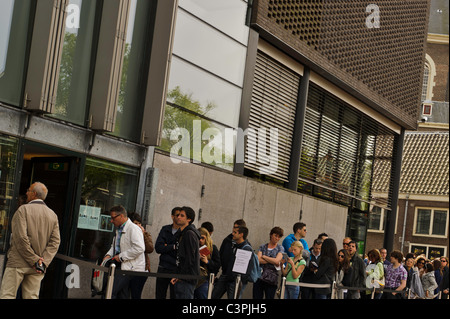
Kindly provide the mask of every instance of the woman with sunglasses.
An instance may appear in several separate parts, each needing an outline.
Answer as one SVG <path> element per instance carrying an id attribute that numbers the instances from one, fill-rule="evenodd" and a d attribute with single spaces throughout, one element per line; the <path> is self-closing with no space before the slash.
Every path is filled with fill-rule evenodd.
<path id="1" fill-rule="evenodd" d="M 350 256 L 347 249 L 342 249 L 338 251 L 338 259 L 339 263 L 337 275 L 337 279 L 336 281 L 337 285 L 349 287 L 351 284 L 352 272 L 353 270 L 350 261 Z M 347 291 L 346 289 L 338 289 L 337 293 L 338 295 L 338 299 L 346 299 Z"/>
<path id="2" fill-rule="evenodd" d="M 441 282 L 440 289 L 444 295 L 440 298 L 443 299 L 449 298 L 449 273 L 450 273 L 448 265 L 448 258 L 446 257 L 442 257 L 440 258 L 441 262 L 441 268 L 442 266 L 444 270 L 443 275 L 443 277 Z"/>
<path id="3" fill-rule="evenodd" d="M 415 268 L 419 273 L 419 275 L 421 278 L 425 270 L 426 259 L 425 258 L 423 255 L 419 255 L 416 259 L 415 264 Z"/>

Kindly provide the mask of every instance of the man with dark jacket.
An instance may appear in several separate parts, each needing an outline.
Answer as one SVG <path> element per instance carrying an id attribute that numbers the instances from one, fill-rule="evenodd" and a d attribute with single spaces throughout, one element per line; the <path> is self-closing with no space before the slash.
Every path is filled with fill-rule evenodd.
<path id="1" fill-rule="evenodd" d="M 176 219 L 180 213 L 181 207 L 174 207 L 171 212 L 172 224 L 164 226 L 162 228 L 155 243 L 155 250 L 160 256 L 159 264 L 157 273 L 172 274 L 176 273 L 176 258 L 177 254 L 176 250 L 177 240 L 177 232 L 179 228 L 176 222 Z M 166 299 L 167 292 L 167 288 L 170 287 L 170 298 L 175 300 L 174 286 L 170 284 L 170 278 L 156 278 L 156 290 L 155 299 Z"/>
<path id="2" fill-rule="evenodd" d="M 194 225 L 192 224 L 195 219 L 195 213 L 193 209 L 189 207 L 182 207 L 176 220 L 179 227 L 179 237 L 176 261 L 177 267 L 177 274 L 183 275 L 200 276 L 200 261 L 199 244 L 200 234 Z M 194 293 L 198 280 L 194 279 L 173 278 L 171 282 L 174 286 L 176 298 L 179 299 L 194 299 Z"/>
<path id="3" fill-rule="evenodd" d="M 237 249 L 241 249 L 254 252 L 247 239 L 248 233 L 248 228 L 244 226 L 239 226 L 235 221 L 232 234 L 225 238 L 220 249 L 222 271 L 221 275 L 215 284 L 212 294 L 212 299 L 220 299 L 227 292 L 227 299 L 234 299 L 235 288 L 237 273 L 233 272 L 233 268 L 236 258 Z M 249 279 L 249 270 L 252 266 L 251 264 L 252 260 L 250 260 L 246 275 L 241 273 L 241 280 L 242 284 L 239 297 L 241 296 Z"/>
<path id="4" fill-rule="evenodd" d="M 365 287 L 365 275 L 366 277 L 365 268 L 365 264 L 362 258 L 358 256 L 357 249 L 357 243 L 353 240 L 349 242 L 348 249 L 349 254 L 351 257 L 350 261 L 352 268 L 352 274 L 351 287 Z M 347 299 L 361 299 L 361 294 L 360 296 L 361 291 L 357 290 L 349 290 L 347 294 Z"/>

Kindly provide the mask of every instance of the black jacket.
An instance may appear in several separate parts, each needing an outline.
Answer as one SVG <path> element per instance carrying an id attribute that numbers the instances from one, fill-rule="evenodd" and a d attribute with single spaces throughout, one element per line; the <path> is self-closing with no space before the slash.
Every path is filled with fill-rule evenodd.
<path id="1" fill-rule="evenodd" d="M 170 270 L 176 270 L 176 259 L 177 253 L 176 248 L 178 233 L 172 234 L 172 224 L 163 226 L 161 230 L 155 243 L 155 249 L 158 254 L 160 254 L 159 267 Z"/>
<path id="2" fill-rule="evenodd" d="M 319 284 L 329 284 L 330 286 L 327 288 L 314 288 L 317 295 L 318 294 L 330 294 L 332 290 L 331 285 L 333 282 L 335 280 L 336 270 L 330 258 L 326 257 L 321 257 L 319 265 L 317 272 L 314 274 L 312 283 Z"/>
<path id="3" fill-rule="evenodd" d="M 230 261 L 233 257 L 233 247 L 232 234 L 230 234 L 224 239 L 222 243 L 219 251 L 221 263 L 222 271 L 222 275 L 232 275 L 232 270 L 233 264 L 230 264 Z"/>
<path id="4" fill-rule="evenodd" d="M 222 272 L 221 276 L 226 276 L 230 281 L 236 278 L 237 274 L 232 271 L 235 262 L 236 254 L 236 249 L 242 249 L 254 252 L 248 240 L 246 240 L 240 244 L 236 244 L 232 239 L 232 233 L 224 239 L 220 248 L 220 258 L 221 262 Z M 249 271 L 252 266 L 252 260 L 250 260 L 246 275 L 241 275 L 241 279 L 243 283 L 247 283 L 249 276 Z"/>
<path id="5" fill-rule="evenodd" d="M 177 273 L 185 275 L 200 275 L 200 263 L 199 244 L 200 234 L 194 225 L 190 223 L 179 235 L 179 240 L 177 252 Z M 181 279 L 181 280 L 195 284 L 197 283 L 197 280 L 190 280 Z"/>
<path id="6" fill-rule="evenodd" d="M 207 269 L 208 273 L 214 273 L 216 276 L 218 272 L 219 272 L 221 264 L 220 256 L 218 248 L 214 245 L 213 246 L 213 250 L 211 253 L 211 258 L 208 263 L 209 264 L 204 264 L 201 260 L 201 266 L 205 267 Z"/>

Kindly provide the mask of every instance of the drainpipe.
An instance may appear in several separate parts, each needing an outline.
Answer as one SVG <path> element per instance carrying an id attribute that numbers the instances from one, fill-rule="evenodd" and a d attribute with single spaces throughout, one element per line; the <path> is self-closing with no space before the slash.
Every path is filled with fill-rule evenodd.
<path id="1" fill-rule="evenodd" d="M 407 194 L 406 197 L 405 208 L 404 219 L 403 226 L 402 237 L 401 248 L 401 252 L 403 253 L 405 238 L 405 234 L 407 219 L 408 210 L 409 200 L 409 194 Z"/>

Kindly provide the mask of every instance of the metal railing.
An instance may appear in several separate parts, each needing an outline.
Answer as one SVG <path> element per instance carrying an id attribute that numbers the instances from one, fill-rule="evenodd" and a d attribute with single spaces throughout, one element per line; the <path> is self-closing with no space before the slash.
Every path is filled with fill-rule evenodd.
<path id="1" fill-rule="evenodd" d="M 125 271 L 120 269 L 117 269 L 115 264 L 113 263 L 108 267 L 101 266 L 90 262 L 67 256 L 58 253 L 55 258 L 79 265 L 83 265 L 101 271 L 108 274 L 106 287 L 104 295 L 105 299 L 111 299 L 114 282 L 114 275 L 119 274 L 134 276 L 139 276 L 163 278 L 175 278 L 189 280 L 207 279 L 209 283 L 208 290 L 207 299 L 211 299 L 214 283 L 215 275 L 211 273 L 208 277 L 202 276 L 161 273 Z M 284 299 L 286 285 L 292 285 L 301 287 L 316 288 L 331 288 L 331 299 L 339 299 L 337 294 L 338 290 L 357 291 L 371 291 L 371 299 L 374 299 L 376 293 L 387 292 L 400 294 L 408 299 L 415 299 L 410 290 L 397 291 L 392 289 L 359 287 L 350 287 L 339 285 L 338 286 L 335 280 L 332 284 L 316 284 L 300 282 L 287 282 L 286 277 L 282 277 L 280 285 L 280 299 Z M 241 275 L 237 275 L 235 281 L 234 299 L 237 299 L 240 294 L 242 280 L 241 279 Z M 439 292 L 438 299 L 443 298 L 442 292 Z M 443 296 L 446 300 L 449 296 Z"/>
<path id="2" fill-rule="evenodd" d="M 290 285 L 302 287 L 315 288 L 331 288 L 331 299 L 339 299 L 337 292 L 338 290 L 357 291 L 370 291 L 371 297 L 370 299 L 375 299 L 375 293 L 394 293 L 402 295 L 406 299 L 416 299 L 410 289 L 399 291 L 392 289 L 383 288 L 379 288 L 355 287 L 351 287 L 339 285 L 334 280 L 332 284 L 316 284 L 300 282 L 287 282 L 286 277 L 282 277 L 281 282 L 281 288 L 280 299 L 284 299 L 285 293 L 285 286 Z M 442 292 L 438 292 L 437 299 L 443 299 Z M 448 300 L 448 298 L 443 298 Z"/>
<path id="3" fill-rule="evenodd" d="M 116 274 L 120 274 L 132 276 L 157 277 L 160 278 L 175 278 L 187 280 L 192 280 L 207 279 L 209 282 L 208 295 L 208 299 L 211 299 L 212 291 L 214 280 L 214 274 L 211 274 L 207 277 L 203 276 L 189 275 L 161 273 L 145 272 L 128 271 L 117 269 L 116 265 L 113 263 L 108 267 L 101 266 L 91 262 L 75 258 L 60 254 L 56 254 L 55 258 L 61 260 L 75 264 L 80 265 L 101 271 L 108 274 L 107 278 L 107 282 L 104 294 L 105 299 L 111 299 L 114 282 L 114 277 Z"/>

